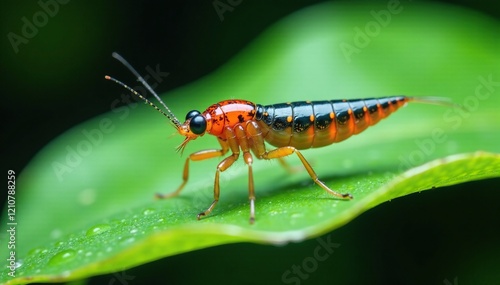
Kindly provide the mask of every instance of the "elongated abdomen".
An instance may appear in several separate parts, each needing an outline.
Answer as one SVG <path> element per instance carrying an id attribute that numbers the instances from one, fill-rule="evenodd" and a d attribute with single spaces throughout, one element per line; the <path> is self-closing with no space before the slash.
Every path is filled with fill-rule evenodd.
<path id="1" fill-rule="evenodd" d="M 403 96 L 392 97 L 346 100 L 310 101 L 304 101 L 269 105 L 265 106 L 257 105 L 256 119 L 263 132 L 264 139 L 272 145 L 279 147 L 284 146 L 293 146 L 298 149 L 305 149 L 313 147 L 320 147 L 344 140 L 363 131 L 368 127 L 375 124 L 407 103 L 410 98 Z"/>

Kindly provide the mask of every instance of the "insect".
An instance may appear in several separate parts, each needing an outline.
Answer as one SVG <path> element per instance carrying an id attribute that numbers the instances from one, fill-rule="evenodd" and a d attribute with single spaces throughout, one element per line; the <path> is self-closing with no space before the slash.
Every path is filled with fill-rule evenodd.
<path id="1" fill-rule="evenodd" d="M 220 149 L 210 149 L 198 151 L 189 155 L 185 161 L 181 184 L 175 191 L 168 194 L 156 194 L 157 198 L 163 199 L 177 196 L 188 182 L 190 161 L 198 161 L 223 156 L 230 152 L 216 167 L 214 185 L 214 200 L 207 209 L 197 215 L 198 220 L 210 214 L 218 202 L 220 192 L 219 181 L 220 173 L 228 169 L 241 155 L 248 168 L 248 195 L 250 207 L 250 224 L 255 222 L 255 193 L 252 168 L 254 157 L 267 160 L 278 159 L 294 154 L 298 157 L 313 181 L 328 193 L 338 198 L 348 200 L 353 199 L 352 194 L 335 192 L 319 179 L 312 167 L 299 150 L 321 147 L 342 141 L 354 135 L 362 132 L 370 126 L 374 125 L 408 103 L 415 102 L 445 105 L 450 106 L 454 104 L 441 97 L 416 97 L 400 96 L 347 100 L 306 101 L 265 105 L 256 104 L 246 100 L 225 100 L 210 106 L 203 112 L 193 110 L 188 112 L 184 123 L 180 122 L 161 99 L 131 65 L 116 52 L 112 56 L 126 66 L 163 106 L 164 111 L 122 82 L 109 76 L 105 76 L 106 79 L 113 81 L 127 89 L 169 119 L 180 135 L 184 136 L 184 140 L 176 150 L 182 152 L 188 143 L 206 134 L 215 136 L 220 144 Z M 267 151 L 265 142 L 277 148 Z"/>

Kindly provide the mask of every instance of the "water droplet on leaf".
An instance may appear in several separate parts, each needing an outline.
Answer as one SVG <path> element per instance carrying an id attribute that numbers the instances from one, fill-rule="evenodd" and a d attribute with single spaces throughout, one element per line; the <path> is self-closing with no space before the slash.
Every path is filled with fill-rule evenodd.
<path id="1" fill-rule="evenodd" d="M 65 249 L 67 250 L 63 250 L 57 253 L 49 260 L 48 264 L 53 266 L 63 264 L 70 261 L 74 259 L 76 255 L 76 253 L 74 250 L 70 249 Z"/>
<path id="2" fill-rule="evenodd" d="M 105 224 L 99 224 L 94 226 L 93 226 L 87 230 L 86 235 L 87 236 L 93 236 L 101 234 L 107 231 L 111 228 L 109 225 Z"/>
<path id="3" fill-rule="evenodd" d="M 154 213 L 155 211 L 155 209 L 149 208 L 147 210 L 146 208 L 143 212 L 144 215 L 150 215 Z"/>

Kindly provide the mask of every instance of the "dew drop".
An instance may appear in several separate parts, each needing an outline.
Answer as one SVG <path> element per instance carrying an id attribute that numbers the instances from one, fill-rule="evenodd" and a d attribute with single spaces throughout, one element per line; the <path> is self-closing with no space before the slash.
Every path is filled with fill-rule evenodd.
<path id="1" fill-rule="evenodd" d="M 139 231 L 137 229 L 133 229 L 131 230 L 130 231 L 131 234 L 135 234 Z"/>
<path id="2" fill-rule="evenodd" d="M 71 249 L 66 249 L 68 250 L 63 250 L 54 255 L 49 261 L 48 264 L 53 266 L 63 264 L 70 261 L 74 259 L 76 255 L 76 253 L 75 251 Z"/>
<path id="3" fill-rule="evenodd" d="M 124 237 L 122 241 L 121 240 L 120 244 L 124 245 L 132 243 L 136 240 L 135 239 L 134 237 Z"/>
<path id="4" fill-rule="evenodd" d="M 86 233 L 86 236 L 93 236 L 101 234 L 109 230 L 110 230 L 111 227 L 109 225 L 105 224 L 97 224 L 99 225 L 95 225 L 89 228 Z"/>
<path id="5" fill-rule="evenodd" d="M 155 211 L 155 209 L 149 208 L 147 210 L 146 208 L 143 212 L 144 215 L 150 215 L 154 213 Z"/>
<path id="6" fill-rule="evenodd" d="M 31 249 L 28 253 L 28 255 L 37 255 L 42 253 L 46 253 L 47 251 L 46 249 L 39 247 L 38 247 Z"/>

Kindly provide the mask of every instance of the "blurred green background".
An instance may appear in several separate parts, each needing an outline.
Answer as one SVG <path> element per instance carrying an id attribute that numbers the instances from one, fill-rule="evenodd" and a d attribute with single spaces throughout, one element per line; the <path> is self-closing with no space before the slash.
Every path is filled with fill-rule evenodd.
<path id="1" fill-rule="evenodd" d="M 22 17 L 31 18 L 40 8 L 36 1 L 22 2 L 8 0 L 0 3 L 2 36 L 0 59 L 2 98 L 1 106 L 3 146 L 1 150 L 3 169 L 14 169 L 18 174 L 34 155 L 51 140 L 73 126 L 102 113 L 109 112 L 118 92 L 116 86 L 102 79 L 105 73 L 132 83 L 134 78 L 110 57 L 111 51 L 118 51 L 138 67 L 160 65 L 162 71 L 167 71 L 171 74 L 155 89 L 160 93 L 191 82 L 213 71 L 225 63 L 274 22 L 302 8 L 323 1 L 279 1 L 267 2 L 233 1 L 239 4 L 223 14 L 223 19 L 218 15 L 211 0 L 201 4 L 195 0 L 178 3 L 149 1 L 141 2 L 106 1 L 102 2 L 71 1 L 59 7 L 59 13 L 48 21 L 27 44 L 19 44 L 19 52 L 15 52 L 7 36 L 10 31 L 21 35 Z M 334 255 L 318 266 L 318 270 L 302 282 L 319 285 L 334 277 L 341 284 L 393 284 L 445 284 L 447 279 L 452 285 L 456 276 L 460 284 L 472 284 L 474 280 L 500 280 L 499 276 L 484 276 L 485 272 L 493 273 L 500 264 L 498 254 L 500 248 L 483 248 L 480 244 L 494 244 L 483 237 L 498 237 L 498 193 L 480 192 L 487 185 L 499 184 L 498 179 L 460 185 L 445 190 L 429 192 L 402 198 L 374 209 L 334 233 L 333 240 L 341 245 Z M 165 259 L 117 274 L 93 278 L 91 284 L 123 284 L 123 278 L 129 284 L 145 284 L 161 275 L 165 284 L 178 284 L 206 280 L 214 283 L 238 279 L 241 284 L 254 284 L 266 281 L 270 284 L 280 283 L 282 273 L 312 254 L 318 243 L 315 239 L 301 243 L 279 247 L 242 244 L 216 247 Z M 445 1 L 499 20 L 500 12 L 497 1 Z M 332 276 L 333 272 L 343 272 L 343 276 Z M 483 264 L 490 264 L 492 268 L 485 268 Z"/>

